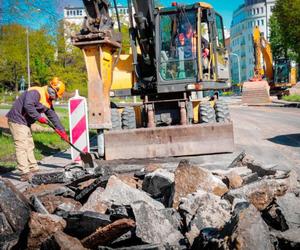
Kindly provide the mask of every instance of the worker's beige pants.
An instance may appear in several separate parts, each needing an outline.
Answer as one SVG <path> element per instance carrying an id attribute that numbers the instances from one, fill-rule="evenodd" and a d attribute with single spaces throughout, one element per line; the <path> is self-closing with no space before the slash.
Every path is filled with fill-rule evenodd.
<path id="1" fill-rule="evenodd" d="M 31 171 L 29 170 L 33 170 L 38 168 L 37 162 L 34 155 L 34 143 L 31 132 L 30 128 L 28 126 L 15 123 L 9 121 L 8 124 L 14 140 L 15 150 L 16 148 L 17 167 L 21 172 L 23 175 Z"/>

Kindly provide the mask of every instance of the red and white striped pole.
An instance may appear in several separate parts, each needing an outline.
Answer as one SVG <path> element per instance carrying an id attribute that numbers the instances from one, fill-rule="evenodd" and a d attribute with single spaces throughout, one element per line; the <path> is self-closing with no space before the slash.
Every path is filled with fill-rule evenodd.
<path id="1" fill-rule="evenodd" d="M 89 147 L 89 137 L 87 113 L 87 103 L 85 98 L 79 95 L 78 90 L 76 90 L 74 97 L 70 98 L 68 103 L 69 111 L 70 138 L 71 143 L 84 152 L 89 152 L 90 148 Z M 79 152 L 72 148 L 71 149 L 71 156 L 73 161 L 77 162 L 81 162 L 80 156 Z"/>

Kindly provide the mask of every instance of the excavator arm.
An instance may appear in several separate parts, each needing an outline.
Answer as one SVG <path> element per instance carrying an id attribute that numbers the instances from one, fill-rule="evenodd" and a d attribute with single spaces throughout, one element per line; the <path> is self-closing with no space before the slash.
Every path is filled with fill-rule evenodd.
<path id="1" fill-rule="evenodd" d="M 262 36 L 260 31 L 258 27 L 256 26 L 253 31 L 253 40 L 255 57 L 255 77 L 259 79 L 261 79 L 265 76 L 268 80 L 268 81 L 272 81 L 273 79 L 273 59 L 272 54 L 271 47 L 268 41 Z M 263 60 L 263 65 L 262 63 Z"/>

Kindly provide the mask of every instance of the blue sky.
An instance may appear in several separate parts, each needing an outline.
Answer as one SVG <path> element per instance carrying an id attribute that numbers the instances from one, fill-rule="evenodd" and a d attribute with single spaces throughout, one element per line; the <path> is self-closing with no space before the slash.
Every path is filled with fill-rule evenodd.
<path id="1" fill-rule="evenodd" d="M 1 15 L 0 18 L 0 24 L 1 22 L 7 23 L 11 22 L 16 21 L 25 25 L 29 25 L 33 28 L 37 28 L 40 26 L 47 24 L 49 25 L 49 21 L 57 19 L 62 16 L 64 6 L 71 5 L 76 7 L 78 6 L 82 6 L 83 4 L 81 0 L 38 0 L 40 1 L 32 0 L 27 1 L 32 4 L 28 9 L 24 3 L 27 0 L 0 0 L 0 7 L 5 11 L 1 21 Z M 229 29 L 232 17 L 232 13 L 238 6 L 244 2 L 244 0 L 202 0 L 213 5 L 217 12 L 219 12 L 223 16 L 225 28 Z M 175 0 L 159 0 L 165 6 L 169 6 Z M 197 0 L 178 0 L 178 3 L 193 3 L 197 2 Z M 128 0 L 117 0 L 117 3 L 126 4 Z M 15 15 L 5 15 L 12 11 L 13 11 Z M 40 11 L 36 11 L 38 8 Z"/>
<path id="2" fill-rule="evenodd" d="M 216 11 L 220 13 L 223 17 L 224 21 L 224 24 L 229 30 L 232 17 L 232 12 L 240 5 L 245 1 L 243 0 L 203 0 L 201 1 L 206 2 L 212 4 Z M 80 0 L 65 0 L 65 2 L 67 2 L 75 6 L 82 5 L 82 1 Z M 171 3 L 175 1 L 173 0 L 160 0 L 161 3 L 165 6 L 171 5 Z M 194 3 L 198 1 L 196 0 L 189 0 L 185 1 L 181 0 L 176 1 L 179 3 Z M 118 3 L 125 4 L 127 3 L 127 0 L 119 0 Z"/>

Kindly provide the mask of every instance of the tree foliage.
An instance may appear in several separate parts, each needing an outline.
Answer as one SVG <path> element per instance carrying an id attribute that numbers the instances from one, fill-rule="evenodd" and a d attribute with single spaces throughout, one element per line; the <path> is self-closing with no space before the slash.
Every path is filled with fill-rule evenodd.
<path id="1" fill-rule="evenodd" d="M 272 48 L 274 48 L 276 52 L 280 53 L 285 52 L 291 55 L 295 55 L 295 59 L 300 62 L 300 6 L 300 0 L 277 0 L 275 6 L 273 10 L 273 23 L 271 23 L 271 26 Z M 278 46 L 283 46 L 284 51 L 280 51 L 276 50 Z M 273 31 L 273 38 L 272 36 Z"/>
<path id="2" fill-rule="evenodd" d="M 29 30 L 30 72 L 31 70 L 31 83 L 36 83 L 40 85 L 46 84 L 53 76 L 57 76 L 66 83 L 67 91 L 72 91 L 77 88 L 82 92 L 86 94 L 86 86 L 87 78 L 83 55 L 80 49 L 73 47 L 70 43 L 66 43 L 64 35 L 63 22 L 58 27 L 56 34 L 49 33 L 49 30 L 44 27 L 37 30 Z M 10 24 L 2 26 L 0 40 L 0 84 L 7 89 L 18 91 L 18 83 L 23 75 L 27 81 L 27 61 L 26 38 L 26 28 L 18 24 Z"/>

